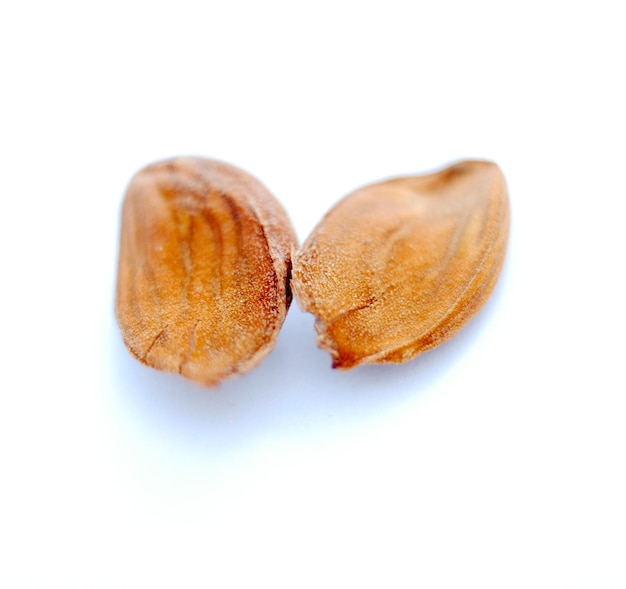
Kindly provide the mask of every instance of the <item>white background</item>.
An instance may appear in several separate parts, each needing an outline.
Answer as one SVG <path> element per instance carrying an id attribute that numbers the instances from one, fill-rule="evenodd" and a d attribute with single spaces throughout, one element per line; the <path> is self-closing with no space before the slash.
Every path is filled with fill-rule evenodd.
<path id="1" fill-rule="evenodd" d="M 618 1 L 328 2 L 59 2 L 5 2 L 0 10 L 0 155 L 2 288 L 0 434 L 0 586 L 4 587 L 344 587 L 626 588 L 626 379 L 624 375 L 626 58 L 625 19 Z M 355 187 L 390 176 L 421 173 L 460 158 L 481 157 L 500 163 L 511 193 L 512 229 L 506 266 L 490 302 L 454 340 L 406 365 L 331 371 L 329 357 L 315 348 L 312 318 L 293 306 L 273 354 L 253 373 L 213 390 L 140 366 L 123 348 L 113 314 L 119 211 L 126 184 L 135 171 L 151 161 L 179 154 L 203 155 L 234 163 L 259 177 L 285 205 L 302 241 L 328 208 Z"/>

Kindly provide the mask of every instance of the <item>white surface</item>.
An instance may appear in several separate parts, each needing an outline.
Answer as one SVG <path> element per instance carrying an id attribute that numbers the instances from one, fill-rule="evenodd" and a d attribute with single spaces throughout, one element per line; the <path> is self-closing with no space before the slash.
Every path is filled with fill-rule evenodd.
<path id="1" fill-rule="evenodd" d="M 213 2 L 7 3 L 0 10 L 0 185 L 2 189 L 2 394 L 0 398 L 0 586 L 5 587 L 344 587 L 619 588 L 626 587 L 626 409 L 624 285 L 625 40 L 620 2 L 544 2 L 499 2 Z M 314 348 L 312 320 L 293 306 L 273 355 L 250 375 L 211 391 L 140 366 L 124 350 L 112 315 L 119 208 L 126 184 L 135 170 L 156 159 L 181 154 L 205 155 L 234 163 L 258 176 L 286 206 L 302 241 L 332 203 L 359 185 L 394 175 L 419 173 L 460 158 L 481 157 L 497 160 L 508 179 L 512 205 L 512 233 L 506 267 L 489 305 L 453 341 L 407 365 L 332 372 L 326 355 Z"/>

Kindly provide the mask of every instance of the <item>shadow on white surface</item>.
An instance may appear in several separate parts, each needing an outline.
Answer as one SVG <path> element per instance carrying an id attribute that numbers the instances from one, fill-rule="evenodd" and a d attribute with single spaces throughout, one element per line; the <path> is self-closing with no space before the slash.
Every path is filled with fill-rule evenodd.
<path id="1" fill-rule="evenodd" d="M 283 447 L 296 447 L 330 437 L 331 441 L 364 427 L 376 429 L 376 423 L 416 403 L 479 342 L 481 333 L 486 329 L 501 297 L 501 280 L 486 305 L 453 340 L 405 364 L 364 366 L 348 371 L 331 370 L 329 356 L 316 347 L 312 316 L 302 313 L 295 302 L 291 308 L 274 350 L 264 362 L 249 374 L 226 382 L 213 389 L 204 388 L 177 375 L 160 372 L 144 366 L 131 357 L 124 346 L 116 326 L 111 322 L 112 419 L 116 425 L 123 454 L 140 452 L 134 458 L 152 464 L 151 469 L 171 469 L 167 456 L 173 452 L 179 462 L 204 462 L 203 472 L 230 465 L 236 457 L 247 456 L 280 440 Z"/>

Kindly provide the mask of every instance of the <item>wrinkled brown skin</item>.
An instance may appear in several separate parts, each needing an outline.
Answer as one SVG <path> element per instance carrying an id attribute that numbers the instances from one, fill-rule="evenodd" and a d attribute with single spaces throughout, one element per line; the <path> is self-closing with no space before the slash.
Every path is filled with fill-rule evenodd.
<path id="1" fill-rule="evenodd" d="M 123 204 L 116 304 L 116 314 L 124 342 L 132 354 L 142 362 L 157 369 L 178 373 L 203 385 L 214 385 L 225 379 L 248 371 L 260 363 L 273 347 L 291 301 L 289 285 L 292 252 L 297 246 L 295 234 L 283 208 L 262 184 L 249 174 L 225 163 L 201 158 L 183 157 L 148 165 L 132 179 Z"/>
<path id="2" fill-rule="evenodd" d="M 346 369 L 365 363 L 404 362 L 452 337 L 481 307 L 493 289 L 504 260 L 509 228 L 509 204 L 504 177 L 496 164 L 483 161 L 464 161 L 428 175 L 393 179 L 363 187 L 343 199 L 319 223 L 295 257 L 291 286 L 301 308 L 315 315 L 319 346 L 332 354 L 333 367 Z"/>

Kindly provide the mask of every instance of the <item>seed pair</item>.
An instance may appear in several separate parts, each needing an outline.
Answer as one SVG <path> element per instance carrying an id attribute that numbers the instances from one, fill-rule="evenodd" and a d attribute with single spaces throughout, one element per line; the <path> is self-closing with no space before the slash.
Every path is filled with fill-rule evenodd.
<path id="1" fill-rule="evenodd" d="M 452 337 L 482 305 L 492 291 L 503 262 L 508 234 L 509 212 L 506 184 L 497 164 L 468 160 L 428 175 L 394 179 L 366 186 L 347 196 L 328 212 L 299 250 L 294 231 L 282 206 L 256 178 L 233 166 L 213 160 L 185 157 L 148 165 L 131 180 L 123 205 L 116 304 L 116 314 L 125 344 L 134 356 L 151 367 L 177 373 L 207 386 L 254 368 L 273 348 L 291 301 L 292 289 L 301 308 L 315 315 L 319 346 L 331 353 L 334 368 L 350 368 L 362 363 L 404 362 Z"/>

